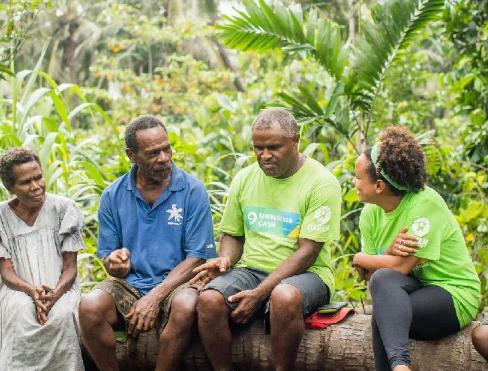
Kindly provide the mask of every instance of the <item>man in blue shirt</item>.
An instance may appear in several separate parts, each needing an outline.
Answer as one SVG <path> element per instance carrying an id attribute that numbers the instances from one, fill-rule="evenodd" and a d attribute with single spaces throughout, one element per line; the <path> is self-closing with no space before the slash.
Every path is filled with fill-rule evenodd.
<path id="1" fill-rule="evenodd" d="M 111 277 L 90 293 L 84 296 L 80 304 L 80 320 L 83 342 L 100 370 L 118 370 L 113 329 L 125 322 L 129 336 L 137 337 L 139 333 L 156 327 L 159 333 L 160 348 L 156 366 L 156 370 L 169 370 L 176 369 L 194 332 L 196 314 L 195 309 L 197 292 L 186 283 L 192 276 L 192 270 L 216 254 L 215 250 L 209 201 L 202 183 L 178 168 L 172 162 L 172 152 L 166 129 L 158 119 L 152 116 L 140 116 L 127 125 L 125 137 L 127 155 L 134 164 L 130 172 L 119 178 L 103 192 L 98 213 L 99 225 L 98 255 Z"/>

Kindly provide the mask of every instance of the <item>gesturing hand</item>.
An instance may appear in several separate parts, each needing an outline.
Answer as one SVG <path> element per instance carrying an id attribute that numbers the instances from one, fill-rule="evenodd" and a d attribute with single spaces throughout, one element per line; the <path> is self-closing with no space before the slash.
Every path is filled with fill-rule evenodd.
<path id="1" fill-rule="evenodd" d="M 108 271 L 111 275 L 116 277 L 123 278 L 129 273 L 130 269 L 130 252 L 127 248 L 123 247 L 123 248 L 115 250 L 107 257 L 108 261 Z"/>
<path id="2" fill-rule="evenodd" d="M 128 322 L 128 334 L 134 337 L 138 336 L 140 332 L 148 331 L 154 327 L 160 311 L 160 301 L 155 296 L 149 293 L 137 301 L 136 301 L 125 318 Z"/>
<path id="3" fill-rule="evenodd" d="M 193 273 L 197 275 L 188 282 L 192 285 L 196 285 L 200 291 L 209 281 L 218 276 L 228 271 L 231 267 L 231 263 L 230 258 L 226 257 L 220 257 L 216 259 L 203 264 L 199 266 L 192 270 L 192 274 Z"/>
<path id="4" fill-rule="evenodd" d="M 406 257 L 415 254 L 420 246 L 417 238 L 413 236 L 407 234 L 408 229 L 407 227 L 403 227 L 390 246 L 387 251 L 387 254 L 392 255 Z"/>
<path id="5" fill-rule="evenodd" d="M 236 323 L 243 324 L 249 321 L 256 310 L 263 300 L 256 290 L 245 290 L 229 297 L 228 301 L 232 303 L 238 303 L 237 307 L 231 312 L 231 319 Z"/>

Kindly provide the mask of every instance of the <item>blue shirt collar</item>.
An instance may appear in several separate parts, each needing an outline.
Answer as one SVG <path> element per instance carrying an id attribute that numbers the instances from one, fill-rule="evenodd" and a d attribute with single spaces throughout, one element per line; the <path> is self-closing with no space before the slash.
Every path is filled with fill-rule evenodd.
<path id="1" fill-rule="evenodd" d="M 170 183 L 168 189 L 173 192 L 179 191 L 185 189 L 185 182 L 184 175 L 180 169 L 173 163 L 172 166 L 172 171 Z M 127 184 L 127 190 L 131 191 L 135 191 L 136 189 L 135 179 L 137 170 L 137 165 L 134 164 L 130 170 L 128 179 Z"/>

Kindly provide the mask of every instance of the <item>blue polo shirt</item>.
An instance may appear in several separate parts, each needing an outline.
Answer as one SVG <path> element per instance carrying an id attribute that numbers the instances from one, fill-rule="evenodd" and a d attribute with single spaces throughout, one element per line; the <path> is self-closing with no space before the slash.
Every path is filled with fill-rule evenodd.
<path id="1" fill-rule="evenodd" d="M 170 184 L 151 207 L 147 203 L 135 186 L 135 178 L 137 167 L 133 166 L 130 172 L 119 178 L 103 192 L 98 212 L 99 230 L 97 256 L 103 259 L 115 250 L 124 247 L 130 249 L 131 269 L 125 279 L 131 285 L 136 288 L 144 295 L 163 281 L 172 269 L 187 257 L 206 259 L 216 257 L 210 206 L 206 190 L 201 182 L 178 168 L 173 164 Z"/>

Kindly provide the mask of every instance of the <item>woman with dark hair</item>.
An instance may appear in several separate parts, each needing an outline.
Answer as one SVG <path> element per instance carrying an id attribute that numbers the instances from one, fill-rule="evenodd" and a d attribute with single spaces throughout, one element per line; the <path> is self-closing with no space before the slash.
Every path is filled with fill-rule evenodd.
<path id="1" fill-rule="evenodd" d="M 0 160 L 0 177 L 5 187 L 15 197 L 0 204 L 0 370 L 16 371 L 33 370 L 59 370 L 76 371 L 83 370 L 78 333 L 78 307 L 80 292 L 76 279 L 77 273 L 77 251 L 83 248 L 81 236 L 83 217 L 72 201 L 64 197 L 45 193 L 45 183 L 38 156 L 31 151 L 21 148 L 16 148 L 6 152 Z"/>
<path id="2" fill-rule="evenodd" d="M 442 197 L 434 190 L 425 185 L 426 179 L 425 159 L 419 144 L 406 128 L 391 126 L 382 131 L 379 143 L 359 156 L 356 162 L 354 182 L 360 201 L 367 203 L 361 213 L 360 223 L 362 251 L 355 255 L 353 262 L 360 275 L 370 280 L 369 286 L 373 305 L 372 327 L 375 364 L 377 370 L 410 370 L 409 339 L 428 340 L 443 337 L 454 333 L 471 322 L 476 315 L 480 291 L 480 282 L 466 247 L 461 230 Z"/>

